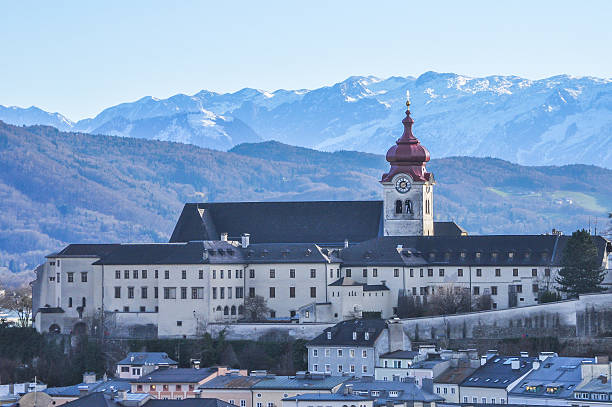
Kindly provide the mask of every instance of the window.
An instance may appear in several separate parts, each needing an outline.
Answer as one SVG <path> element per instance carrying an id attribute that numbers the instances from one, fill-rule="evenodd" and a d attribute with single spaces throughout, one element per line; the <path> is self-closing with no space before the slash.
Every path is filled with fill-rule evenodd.
<path id="1" fill-rule="evenodd" d="M 164 287 L 164 299 L 176 299 L 176 287 Z"/>
<path id="2" fill-rule="evenodd" d="M 362 350 L 362 356 L 363 358 L 367 358 L 367 350 L 363 349 L 365 350 Z"/>
<path id="3" fill-rule="evenodd" d="M 458 269 L 457 273 L 458 277 L 463 277 L 463 269 Z"/>
<path id="4" fill-rule="evenodd" d="M 501 269 L 497 268 L 496 270 L 495 268 L 495 275 L 496 277 L 500 277 L 501 275 Z"/>
<path id="5" fill-rule="evenodd" d="M 313 357 L 318 357 L 318 349 L 314 348 L 312 353 L 313 355 Z"/>
<path id="6" fill-rule="evenodd" d="M 476 287 L 473 287 L 473 295 L 479 295 L 480 293 L 479 287 L 478 286 L 474 286 Z"/>
<path id="7" fill-rule="evenodd" d="M 187 272 L 186 270 L 182 270 L 181 273 L 181 278 L 183 279 L 187 279 Z"/>
<path id="8" fill-rule="evenodd" d="M 295 287 L 289 287 L 289 297 L 291 298 L 295 298 Z"/>
<path id="9" fill-rule="evenodd" d="M 482 269 L 478 268 L 476 270 L 476 275 L 477 277 L 481 277 L 482 275 Z"/>
<path id="10" fill-rule="evenodd" d="M 331 368 L 330 364 L 325 364 L 325 372 L 331 372 Z"/>
<path id="11" fill-rule="evenodd" d="M 198 270 L 198 277 L 199 279 L 203 279 L 204 271 L 205 270 Z"/>
<path id="12" fill-rule="evenodd" d="M 144 306 L 140 306 L 140 312 L 146 312 L 146 307 Z"/>
<path id="13" fill-rule="evenodd" d="M 187 297 L 187 287 L 181 287 L 181 299 L 186 299 Z"/>
<path id="14" fill-rule="evenodd" d="M 350 372 L 353 373 L 355 372 L 355 365 L 351 364 L 350 367 Z"/>
<path id="15" fill-rule="evenodd" d="M 227 276 L 229 276 L 226 278 L 231 279 L 231 270 L 228 270 Z"/>
<path id="16" fill-rule="evenodd" d="M 519 271 L 516 267 L 514 270 L 513 268 L 513 276 L 517 276 L 519 275 Z"/>
<path id="17" fill-rule="evenodd" d="M 243 298 L 244 296 L 244 288 L 242 287 L 235 287 L 236 298 L 239 299 Z"/>
<path id="18" fill-rule="evenodd" d="M 124 306 L 123 308 L 123 312 L 130 312 L 129 306 Z"/>
<path id="19" fill-rule="evenodd" d="M 356 357 L 355 356 L 355 351 L 354 349 L 350 349 L 349 352 L 349 356 L 352 358 Z"/>
<path id="20" fill-rule="evenodd" d="M 141 287 L 141 298 L 143 299 L 147 299 L 148 295 L 148 287 Z"/>
<path id="21" fill-rule="evenodd" d="M 164 279 L 168 279 L 170 278 L 169 274 L 169 270 L 165 270 L 164 273 Z"/>
<path id="22" fill-rule="evenodd" d="M 398 397 L 398 391 L 389 391 L 389 396 L 392 397 Z"/>
<path id="23" fill-rule="evenodd" d="M 215 279 L 216 279 L 216 270 L 212 270 L 212 278 Z"/>
<path id="24" fill-rule="evenodd" d="M 121 271 L 119 270 L 115 270 L 115 279 L 120 279 L 121 277 Z"/>
<path id="25" fill-rule="evenodd" d="M 414 277 L 414 269 L 411 268 L 409 271 L 409 275 L 410 277 Z"/>
<path id="26" fill-rule="evenodd" d="M 142 279 L 147 279 L 147 270 L 143 270 L 142 269 L 141 274 Z"/>
<path id="27" fill-rule="evenodd" d="M 255 293 L 255 289 L 254 287 L 250 287 L 249 290 L 249 296 L 250 298 L 254 298 L 256 294 Z"/>
<path id="28" fill-rule="evenodd" d="M 219 294 L 220 299 L 224 299 L 225 297 L 225 289 L 224 287 L 220 287 L 219 292 L 220 296 Z"/>
<path id="29" fill-rule="evenodd" d="M 522 285 L 516 285 L 516 292 L 518 293 L 522 293 L 523 291 L 522 289 Z"/>
<path id="30" fill-rule="evenodd" d="M 433 277 L 433 269 L 428 269 L 427 272 L 428 277 Z"/>
<path id="31" fill-rule="evenodd" d="M 325 357 L 330 357 L 331 353 L 331 350 L 328 348 L 326 348 L 325 351 Z"/>
<path id="32" fill-rule="evenodd" d="M 491 295 L 497 295 L 498 293 L 498 287 L 496 286 L 491 286 Z"/>
<path id="33" fill-rule="evenodd" d="M 159 291 L 158 287 L 154 287 L 154 298 L 157 299 L 159 295 Z"/>
<path id="34" fill-rule="evenodd" d="M 375 268 L 373 268 L 372 273 L 373 277 L 377 277 L 378 275 L 378 270 Z"/>
<path id="35" fill-rule="evenodd" d="M 255 278 L 255 271 L 254 269 L 250 269 L 249 272 L 249 278 Z"/>
<path id="36" fill-rule="evenodd" d="M 546 277 L 549 277 L 551 273 L 551 272 L 550 268 L 546 268 L 544 273 Z"/>
<path id="37" fill-rule="evenodd" d="M 204 297 L 204 288 L 202 287 L 192 287 L 192 299 L 203 299 Z"/>
<path id="38" fill-rule="evenodd" d="M 72 283 L 74 280 L 74 273 L 72 272 L 68 272 L 67 275 L 67 282 Z"/>
<path id="39" fill-rule="evenodd" d="M 395 213 L 397 214 L 401 214 L 402 212 L 403 205 L 401 200 L 396 200 L 395 203 Z"/>
<path id="40" fill-rule="evenodd" d="M 138 270 L 133 270 L 133 277 L 134 279 L 138 279 Z"/>
<path id="41" fill-rule="evenodd" d="M 177 326 L 182 326 L 182 321 L 181 320 L 177 320 L 176 323 Z"/>
<path id="42" fill-rule="evenodd" d="M 121 287 L 114 287 L 114 298 L 121 298 Z"/>
<path id="43" fill-rule="evenodd" d="M 295 278 L 295 269 L 290 269 L 289 272 L 289 277 L 291 278 Z"/>
<path id="44" fill-rule="evenodd" d="M 343 372 L 343 367 L 340 363 L 340 365 L 338 365 L 338 372 L 341 373 Z"/>
<path id="45" fill-rule="evenodd" d="M 482 397 L 481 400 L 483 404 L 486 404 L 487 400 L 487 399 L 486 397 Z"/>
<path id="46" fill-rule="evenodd" d="M 212 290 L 212 295 L 213 299 L 217 299 L 217 287 L 213 287 Z"/>
<path id="47" fill-rule="evenodd" d="M 318 364 L 313 364 L 313 371 L 317 372 L 318 370 Z"/>
<path id="48" fill-rule="evenodd" d="M 269 297 L 271 298 L 275 298 L 275 287 L 269 287 Z"/>
<path id="49" fill-rule="evenodd" d="M 436 393 L 439 394 L 440 394 L 440 387 L 438 386 L 436 386 Z"/>
<path id="50" fill-rule="evenodd" d="M 346 269 L 346 277 L 351 277 L 352 275 L 352 273 L 351 269 Z"/>
<path id="51" fill-rule="evenodd" d="M 310 278 L 316 278 L 316 269 L 310 269 Z"/>
<path id="52" fill-rule="evenodd" d="M 220 279 L 223 279 L 224 277 L 224 270 L 220 270 L 219 272 L 220 276 Z"/>
<path id="53" fill-rule="evenodd" d="M 159 270 L 155 270 L 154 275 L 155 279 L 158 279 L 159 277 Z"/>
<path id="54" fill-rule="evenodd" d="M 240 402 L 240 407 L 246 407 L 246 401 L 245 399 L 241 399 Z"/>
<path id="55" fill-rule="evenodd" d="M 316 298 L 316 287 L 310 287 L 310 297 L 312 298 Z"/>
<path id="56" fill-rule="evenodd" d="M 532 277 L 537 277 L 537 269 L 535 268 L 533 269 L 532 270 Z"/>
<path id="57" fill-rule="evenodd" d="M 68 300 L 68 307 L 71 308 L 73 306 L 73 302 L 72 297 L 69 297 Z"/>
<path id="58" fill-rule="evenodd" d="M 537 293 L 539 291 L 539 287 L 538 284 L 533 284 L 532 287 L 532 292 Z"/>
<path id="59" fill-rule="evenodd" d="M 412 293 L 413 295 L 417 295 L 417 287 L 412 287 Z"/>
<path id="60" fill-rule="evenodd" d="M 269 275 L 271 279 L 274 278 L 275 278 L 275 269 L 270 269 L 269 274 Z"/>
<path id="61" fill-rule="evenodd" d="M 337 355 L 338 357 L 342 357 L 343 355 L 343 349 L 337 349 Z"/>
<path id="62" fill-rule="evenodd" d="M 445 273 L 445 270 L 443 269 L 439 269 L 439 275 L 440 277 L 444 277 Z"/>
<path id="63" fill-rule="evenodd" d="M 130 277 L 130 275 L 129 270 L 124 270 L 124 279 L 129 279 Z"/>
<path id="64" fill-rule="evenodd" d="M 364 276 L 362 277 L 367 277 L 367 268 L 365 269 L 363 269 L 362 275 Z"/>
<path id="65" fill-rule="evenodd" d="M 397 269 L 394 269 L 394 277 L 399 277 L 399 269 L 395 268 Z"/>

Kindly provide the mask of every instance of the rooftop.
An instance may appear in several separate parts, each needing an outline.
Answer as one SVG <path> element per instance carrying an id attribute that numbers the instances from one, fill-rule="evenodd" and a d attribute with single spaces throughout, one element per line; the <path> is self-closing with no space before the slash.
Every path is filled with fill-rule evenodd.
<path id="1" fill-rule="evenodd" d="M 488 360 L 486 364 L 476 369 L 474 373 L 465 379 L 459 386 L 463 387 L 506 388 L 532 368 L 532 362 L 538 358 L 528 357 L 515 357 L 495 355 Z M 519 368 L 513 370 L 512 365 L 513 361 L 518 362 Z"/>
<path id="2" fill-rule="evenodd" d="M 77 397 L 81 394 L 81 390 L 87 390 L 88 393 L 101 393 L 120 390 L 124 390 L 129 391 L 131 388 L 129 379 L 111 379 L 109 380 L 100 380 L 93 383 L 81 383 L 69 386 L 46 388 L 43 392 L 51 396 L 60 397 Z"/>
<path id="3" fill-rule="evenodd" d="M 304 394 L 291 397 L 284 398 L 283 401 L 371 401 L 375 400 L 371 397 L 354 394 L 347 394 L 334 393 L 330 394 Z"/>
<path id="4" fill-rule="evenodd" d="M 391 359 L 413 359 L 420 354 L 419 353 L 418 351 L 406 350 L 399 350 L 397 351 L 390 352 L 380 355 L 380 358 Z"/>
<path id="5" fill-rule="evenodd" d="M 262 380 L 262 377 L 254 376 L 242 376 L 234 374 L 226 374 L 228 375 L 219 376 L 214 378 L 199 386 L 200 389 L 250 389 L 253 385 Z"/>
<path id="6" fill-rule="evenodd" d="M 198 369 L 192 368 L 178 368 L 176 369 L 159 369 L 132 381 L 135 383 L 197 383 L 216 373 L 218 369 L 212 368 L 202 368 Z"/>
<path id="7" fill-rule="evenodd" d="M 165 352 L 130 352 L 127 357 L 116 363 L 119 365 L 131 365 L 135 366 L 150 365 L 177 365 L 177 362 L 169 358 Z"/>
<path id="8" fill-rule="evenodd" d="M 319 335 L 307 343 L 307 346 L 336 346 L 340 345 L 370 347 L 373 346 L 376 340 L 387 326 L 385 321 L 381 319 L 353 319 L 351 320 L 343 321 L 329 328 L 327 328 Z M 330 339 L 328 339 L 328 333 L 332 333 Z M 353 336 L 354 331 L 357 334 Z"/>
<path id="9" fill-rule="evenodd" d="M 371 395 L 373 390 L 379 392 L 376 398 L 377 402 L 384 402 L 386 400 L 428 402 L 443 400 L 440 396 L 427 392 L 415 384 L 414 381 L 389 381 L 375 380 L 371 378 L 363 378 L 359 379 L 354 379 L 344 384 L 343 387 L 348 385 L 352 386 L 354 394 Z M 389 392 L 397 392 L 397 396 L 390 397 Z M 342 388 L 337 392 L 343 392 Z"/>
<path id="10" fill-rule="evenodd" d="M 434 380 L 435 383 L 446 384 L 459 384 L 475 372 L 476 368 L 468 367 L 452 367 L 443 373 Z"/>
<path id="11" fill-rule="evenodd" d="M 308 390 L 330 390 L 340 385 L 351 378 L 347 376 L 308 375 L 310 376 L 303 378 L 295 376 L 267 376 L 253 385 L 253 389 L 275 389 Z"/>

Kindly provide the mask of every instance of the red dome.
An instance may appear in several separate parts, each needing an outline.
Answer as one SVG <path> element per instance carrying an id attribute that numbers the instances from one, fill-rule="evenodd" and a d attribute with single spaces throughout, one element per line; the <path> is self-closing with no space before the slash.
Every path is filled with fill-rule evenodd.
<path id="1" fill-rule="evenodd" d="M 412 133 L 412 126 L 414 121 L 410 116 L 410 111 L 406 109 L 406 116 L 402 121 L 404 127 L 404 131 L 400 139 L 396 140 L 396 145 L 392 146 L 388 151 L 386 155 L 386 160 L 391 164 L 391 168 L 389 172 L 383 175 L 382 182 L 390 182 L 395 175 L 399 173 L 405 173 L 411 176 L 414 181 L 428 181 L 431 177 L 431 173 L 426 172 L 425 163 L 430 160 L 430 156 L 429 152 Z"/>

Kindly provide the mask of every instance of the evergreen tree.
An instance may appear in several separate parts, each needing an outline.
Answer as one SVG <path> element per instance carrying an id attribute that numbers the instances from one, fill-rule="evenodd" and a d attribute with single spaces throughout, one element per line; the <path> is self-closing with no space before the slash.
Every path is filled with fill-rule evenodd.
<path id="1" fill-rule="evenodd" d="M 598 256 L 598 251 L 589 232 L 583 229 L 573 233 L 569 239 L 562 255 L 562 267 L 556 280 L 560 286 L 560 290 L 573 297 L 583 293 L 589 293 L 602 291 L 603 289 L 600 285 L 605 276 L 605 271 Z"/>

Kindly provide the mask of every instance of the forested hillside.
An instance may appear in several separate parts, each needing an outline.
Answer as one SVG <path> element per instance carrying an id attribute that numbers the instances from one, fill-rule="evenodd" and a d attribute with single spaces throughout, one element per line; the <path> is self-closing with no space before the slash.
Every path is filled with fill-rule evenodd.
<path id="1" fill-rule="evenodd" d="M 42 126 L 20 127 L 0 123 L 0 265 L 18 271 L 34 266 L 47 254 L 70 242 L 167 241 L 184 202 L 207 201 L 381 199 L 378 180 L 387 167 L 384 156 L 346 151 L 328 153 L 271 142 L 239 145 L 229 152 L 210 150 L 187 144 L 141 139 L 59 132 L 56 128 Z M 455 157 L 431 161 L 428 167 L 436 176 L 435 211 L 437 220 L 454 219 L 472 233 L 542 233 L 556 227 L 568 232 L 587 225 L 589 218 L 599 216 L 601 225 L 612 200 L 612 171 L 594 166 L 526 167 L 495 159 L 463 157 Z"/>

